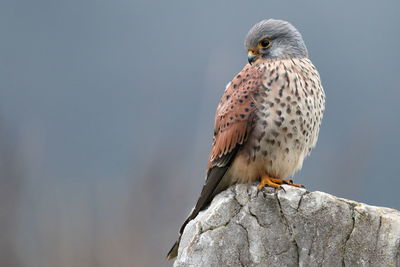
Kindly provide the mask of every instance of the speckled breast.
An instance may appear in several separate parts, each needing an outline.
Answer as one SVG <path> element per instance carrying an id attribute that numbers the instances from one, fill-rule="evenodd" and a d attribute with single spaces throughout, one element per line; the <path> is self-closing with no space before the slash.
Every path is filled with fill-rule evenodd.
<path id="1" fill-rule="evenodd" d="M 309 59 L 293 59 L 269 61 L 253 66 L 263 73 L 263 87 L 260 91 L 260 96 L 256 100 L 257 109 L 254 128 L 248 140 L 240 152 L 240 158 L 245 158 L 254 171 L 243 176 L 248 180 L 254 180 L 263 175 L 279 178 L 283 178 L 291 175 L 301 168 L 304 159 L 316 144 L 324 109 L 324 92 L 320 81 L 319 74 Z"/>

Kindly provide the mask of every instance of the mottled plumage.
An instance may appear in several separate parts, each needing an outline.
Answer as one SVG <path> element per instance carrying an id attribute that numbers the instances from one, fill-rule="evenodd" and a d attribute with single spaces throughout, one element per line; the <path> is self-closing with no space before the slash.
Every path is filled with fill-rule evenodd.
<path id="1" fill-rule="evenodd" d="M 324 107 L 324 95 L 317 71 L 309 59 L 264 60 L 253 66 L 260 74 L 260 86 L 256 87 L 253 97 L 256 108 L 253 112 L 253 127 L 249 138 L 237 153 L 226 175 L 230 183 L 241 182 L 250 182 L 258 180 L 261 176 L 266 175 L 276 178 L 284 178 L 293 174 L 301 168 L 305 156 L 307 156 L 316 143 Z"/>
<path id="2" fill-rule="evenodd" d="M 286 22 L 277 20 L 264 20 L 255 25 L 249 32 L 246 38 L 245 45 L 249 53 L 249 63 L 235 77 L 227 86 L 217 108 L 214 129 L 214 138 L 209 160 L 206 182 L 196 205 L 189 216 L 180 229 L 180 235 L 189 221 L 197 216 L 198 212 L 206 207 L 215 195 L 234 183 L 246 183 L 261 180 L 260 186 L 269 185 L 279 189 L 282 183 L 292 183 L 282 179 L 292 175 L 301 168 L 304 160 L 316 143 L 323 114 L 325 98 L 319 75 L 316 69 L 309 59 L 307 50 L 300 34 L 292 25 Z M 168 254 L 168 259 L 176 256 L 179 243 L 179 239 Z"/>

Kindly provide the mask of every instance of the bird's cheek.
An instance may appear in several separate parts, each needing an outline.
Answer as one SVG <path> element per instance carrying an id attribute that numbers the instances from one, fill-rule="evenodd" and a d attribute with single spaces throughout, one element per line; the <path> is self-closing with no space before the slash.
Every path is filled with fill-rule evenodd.
<path id="1" fill-rule="evenodd" d="M 268 49 L 264 49 L 260 51 L 260 53 L 263 58 L 268 58 L 266 57 L 270 56 L 270 50 Z"/>

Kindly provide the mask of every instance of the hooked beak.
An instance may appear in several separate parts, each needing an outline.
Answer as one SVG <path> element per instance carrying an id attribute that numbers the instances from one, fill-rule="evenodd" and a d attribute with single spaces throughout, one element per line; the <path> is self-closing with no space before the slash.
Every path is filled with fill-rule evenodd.
<path id="1" fill-rule="evenodd" d="M 256 52 L 252 50 L 248 50 L 248 60 L 249 64 L 252 64 L 257 58 L 257 54 Z"/>

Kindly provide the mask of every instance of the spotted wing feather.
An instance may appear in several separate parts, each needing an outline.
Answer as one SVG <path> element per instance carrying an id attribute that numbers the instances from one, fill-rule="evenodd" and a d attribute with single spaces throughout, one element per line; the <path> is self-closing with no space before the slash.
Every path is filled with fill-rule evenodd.
<path id="1" fill-rule="evenodd" d="M 258 95 L 261 84 L 261 74 L 258 70 L 247 65 L 228 85 L 220 101 L 216 111 L 213 143 L 208 164 L 207 177 L 199 198 L 194 208 L 181 227 L 180 232 L 181 236 L 186 225 L 189 221 L 196 217 L 198 213 L 208 205 L 216 194 L 225 189 L 220 183 L 240 147 L 246 140 L 252 130 L 254 125 L 256 105 L 255 104 L 255 99 Z M 177 241 L 168 253 L 167 257 L 172 258 L 176 257 L 180 239 Z"/>
<path id="2" fill-rule="evenodd" d="M 214 138 L 208 165 L 209 170 L 215 166 L 221 167 L 226 165 L 231 157 L 230 153 L 238 146 L 242 145 L 246 140 L 254 126 L 255 114 L 256 107 L 255 100 L 259 94 L 259 88 L 261 84 L 261 73 L 257 69 L 246 66 L 228 85 L 223 95 L 217 108 L 214 129 Z"/>

